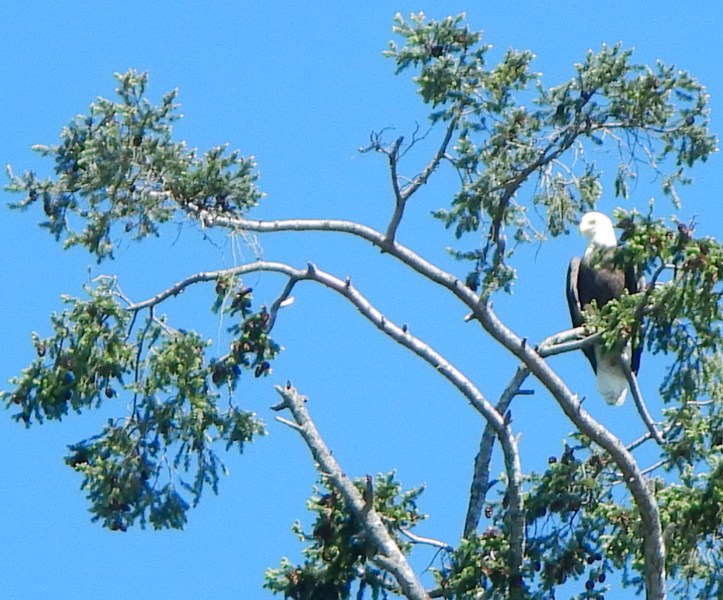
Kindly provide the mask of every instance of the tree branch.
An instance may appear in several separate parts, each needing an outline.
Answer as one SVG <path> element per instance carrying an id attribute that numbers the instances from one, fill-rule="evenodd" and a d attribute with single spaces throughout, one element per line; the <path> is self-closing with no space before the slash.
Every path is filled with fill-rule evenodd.
<path id="1" fill-rule="evenodd" d="M 180 281 L 163 291 L 141 302 L 135 303 L 130 303 L 125 309 L 130 312 L 137 312 L 147 308 L 153 307 L 172 297 L 176 296 L 183 292 L 186 288 L 197 283 L 214 281 L 225 275 L 231 275 L 239 273 L 243 270 L 237 267 L 230 268 L 212 271 L 196 273 Z"/>
<path id="2" fill-rule="evenodd" d="M 418 535 L 405 528 L 400 528 L 400 532 L 408 538 L 411 542 L 415 544 L 428 545 L 449 552 L 453 552 L 453 547 L 446 543 L 432 538 Z"/>
<path id="3" fill-rule="evenodd" d="M 368 506 L 364 499 L 353 483 L 343 472 L 321 437 L 305 406 L 306 398 L 289 384 L 285 387 L 275 386 L 283 401 L 271 408 L 278 411 L 285 409 L 289 410 L 296 425 L 295 429 L 302 437 L 318 466 L 318 470 L 327 478 L 342 495 L 353 514 L 362 524 L 366 533 L 376 546 L 380 554 L 377 561 L 394 576 L 406 597 L 412 600 L 427 600 L 429 597 L 404 555 L 393 538 L 387 530 L 380 516 L 372 507 Z"/>
<path id="4" fill-rule="evenodd" d="M 298 280 L 297 278 L 290 277 L 282 293 L 278 296 L 269 309 L 269 320 L 266 327 L 269 331 L 273 329 L 278 314 L 278 310 L 283 306 L 285 306 L 293 300 L 290 295 Z"/>
<path id="5" fill-rule="evenodd" d="M 500 343 L 523 362 L 538 379 L 553 395 L 565 413 L 580 431 L 607 451 L 623 474 L 625 482 L 635 501 L 641 517 L 644 549 L 646 594 L 647 600 L 661 600 L 666 597 L 665 582 L 665 546 L 658 507 L 652 491 L 648 488 L 646 479 L 633 457 L 618 438 L 594 418 L 584 409 L 580 400 L 567 386 L 561 378 L 549 367 L 544 359 L 521 338 L 508 329 L 495 315 L 488 301 L 480 304 L 475 313 L 485 329 Z"/>
<path id="6" fill-rule="evenodd" d="M 475 533 L 478 527 L 487 493 L 491 485 L 489 480 L 491 459 L 496 433 L 488 421 L 487 421 L 480 442 L 480 448 L 475 458 L 472 482 L 470 488 L 470 495 L 463 533 L 463 538 L 469 538 Z M 529 374 L 529 369 L 521 364 L 496 405 L 496 409 L 501 415 L 506 413 L 513 398 L 519 393 L 520 387 Z"/>
<path id="7" fill-rule="evenodd" d="M 205 210 L 197 209 L 198 217 L 203 224 L 209 227 L 216 226 L 260 233 L 267 233 L 291 231 L 302 232 L 314 231 L 319 232 L 333 232 L 347 234 L 362 238 L 383 251 L 399 260 L 427 279 L 449 290 L 471 310 L 479 303 L 479 297 L 454 275 L 438 267 L 410 249 L 394 241 L 388 241 L 385 235 L 370 227 L 352 221 L 331 219 L 290 219 L 266 221 L 229 217 L 215 214 Z"/>
<path id="8" fill-rule="evenodd" d="M 509 426 L 472 383 L 447 361 L 425 344 L 421 344 L 414 336 L 387 321 L 376 309 L 368 311 L 364 301 L 358 307 L 363 314 L 394 339 L 417 354 L 431 364 L 457 388 L 491 425 L 501 442 L 508 479 L 508 486 L 511 557 L 511 568 L 513 573 L 520 573 L 524 554 L 524 508 L 521 487 L 522 474 L 517 446 Z M 474 311 L 479 303 L 479 297 L 455 276 L 439 268 L 412 251 L 394 241 L 388 242 L 383 234 L 367 226 L 351 221 L 323 219 L 299 219 L 264 221 L 225 217 L 201 210 L 197 216 L 207 226 L 220 226 L 257 232 L 304 231 L 325 231 L 351 234 L 362 238 L 393 256 L 427 279 L 449 290 L 469 308 Z M 302 276 L 297 271 L 285 265 L 260 261 L 237 268 L 238 272 L 256 270 L 275 270 L 301 278 L 312 278 L 337 291 L 354 302 L 351 296 L 357 294 L 351 286 L 325 274 L 321 277 L 319 273 Z"/>
<path id="9" fill-rule="evenodd" d="M 619 361 L 628 382 L 634 401 L 637 410 L 646 427 L 655 441 L 660 445 L 664 444 L 663 437 L 656 427 L 654 422 L 649 412 L 645 403 L 635 375 L 632 371 L 629 364 L 623 360 Z"/>
<path id="10" fill-rule="evenodd" d="M 445 156 L 458 122 L 458 118 L 452 118 L 449 123 L 443 139 L 437 151 L 422 171 L 404 188 L 400 188 L 398 180 L 398 163 L 400 156 L 399 151 L 403 138 L 399 138 L 387 153 L 389 161 L 395 200 L 395 209 L 387 229 L 385 236 L 388 243 L 393 243 L 408 200 L 418 189 L 424 185 Z"/>
<path id="11" fill-rule="evenodd" d="M 585 327 L 578 327 L 555 335 L 545 339 L 537 347 L 537 351 L 540 356 L 545 357 L 578 350 L 592 345 L 602 340 L 603 332 L 599 332 L 585 337 Z"/>
<path id="12" fill-rule="evenodd" d="M 524 512 L 521 486 L 522 475 L 517 444 L 510 427 L 503 417 L 485 398 L 476 386 L 463 374 L 440 354 L 408 331 L 389 320 L 374 307 L 351 284 L 349 280 L 343 281 L 310 265 L 306 270 L 299 270 L 282 263 L 267 261 L 257 261 L 252 263 L 218 271 L 198 274 L 185 279 L 168 289 L 145 301 L 132 305 L 128 310 L 136 310 L 159 303 L 164 299 L 177 294 L 188 286 L 199 281 L 209 281 L 225 275 L 239 275 L 259 271 L 268 271 L 282 273 L 290 278 L 287 290 L 293 281 L 313 280 L 337 292 L 352 302 L 360 312 L 386 334 L 403 346 L 411 350 L 432 366 L 461 392 L 490 425 L 501 442 L 508 479 L 509 517 L 512 553 L 511 564 L 513 571 L 518 573 L 521 567 L 524 551 Z"/>
<path id="13" fill-rule="evenodd" d="M 436 153 L 429 162 L 420 174 L 416 176 L 408 186 L 403 189 L 402 196 L 405 201 L 409 199 L 420 187 L 424 185 L 445 156 L 448 147 L 458 123 L 458 118 L 454 117 L 449 123 L 444 137 Z"/>

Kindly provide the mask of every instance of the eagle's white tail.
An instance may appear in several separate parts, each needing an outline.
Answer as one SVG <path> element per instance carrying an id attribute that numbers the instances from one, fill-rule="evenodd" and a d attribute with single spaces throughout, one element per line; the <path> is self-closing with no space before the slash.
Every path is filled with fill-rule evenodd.
<path id="1" fill-rule="evenodd" d="M 622 355 L 608 354 L 603 354 L 596 345 L 595 352 L 597 367 L 597 388 L 604 400 L 609 404 L 619 406 L 623 404 L 626 398 L 628 389 L 628 382 L 623 369 L 620 364 L 621 361 L 625 361 L 630 365 L 630 349 L 626 348 Z"/>

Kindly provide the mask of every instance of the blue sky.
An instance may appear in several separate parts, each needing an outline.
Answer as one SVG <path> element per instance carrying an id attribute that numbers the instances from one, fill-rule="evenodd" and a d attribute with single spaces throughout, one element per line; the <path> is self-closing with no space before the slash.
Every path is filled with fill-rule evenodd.
<path id="1" fill-rule="evenodd" d="M 333 2 L 227 1 L 25 2 L 5 0 L 0 7 L 0 150 L 2 162 L 47 173 L 50 168 L 29 151 L 33 143 L 55 143 L 61 127 L 99 95 L 113 95 L 113 72 L 134 68 L 150 72 L 152 99 L 177 86 L 184 116 L 176 135 L 201 150 L 225 142 L 257 157 L 265 199 L 255 214 L 260 218 L 340 217 L 383 228 L 392 206 L 383 157 L 357 154 L 372 130 L 390 127 L 407 136 L 426 116 L 407 74 L 394 78 L 392 63 L 383 58 L 394 13 L 422 10 L 434 18 L 465 11 L 473 28 L 483 29 L 496 57 L 509 47 L 532 50 L 548 85 L 565 80 L 587 49 L 622 41 L 642 64 L 659 59 L 690 71 L 709 88 L 714 131 L 723 131 L 723 9 L 718 2 L 660 3 L 589 2 Z M 420 507 L 432 516 L 419 532 L 455 543 L 461 532 L 472 462 L 483 424 L 477 414 L 434 371 L 380 335 L 342 300 L 307 283 L 278 322 L 274 337 L 286 348 L 269 380 L 240 389 L 241 402 L 267 421 L 269 433 L 240 456 L 227 456 L 230 476 L 222 480 L 219 496 L 206 495 L 182 532 L 131 531 L 116 535 L 90 522 L 78 475 L 62 464 L 67 445 L 94 433 L 104 418 L 123 412 L 123 405 L 26 430 L 4 416 L 0 422 L 0 564 L 4 565 L 2 593 L 8 599 L 263 598 L 263 571 L 285 555 L 298 559 L 299 544 L 288 529 L 295 518 L 307 519 L 303 507 L 316 477 L 307 450 L 292 431 L 275 422 L 268 407 L 276 401 L 270 384 L 290 380 L 311 399 L 312 416 L 347 473 L 355 477 L 396 468 L 405 486 L 428 485 Z M 219 235 L 212 245 L 189 226 L 138 246 L 120 245 L 117 262 L 98 266 L 79 250 L 63 252 L 37 224 L 39 213 L 17 214 L 4 208 L 0 220 L 0 251 L 5 258 L 0 281 L 0 304 L 5 315 L 0 360 L 0 378 L 4 382 L 32 359 L 29 332 L 48 333 L 48 313 L 60 309 L 60 293 L 80 294 L 82 284 L 99 273 L 118 272 L 124 292 L 139 300 L 197 270 L 218 268 L 255 255 L 246 245 L 235 256 L 232 243 Z M 413 331 L 455 362 L 494 400 L 511 376 L 516 365 L 463 319 L 463 309 L 356 239 L 290 234 L 260 239 L 264 257 L 302 267 L 308 260 L 342 277 L 351 274 L 357 287 L 391 318 L 410 323 Z M 498 312 L 519 333 L 534 341 L 568 326 L 562 286 L 568 258 L 582 249 L 581 240 L 572 235 L 521 255 L 521 279 L 513 297 L 497 299 Z M 570 429 L 549 397 L 532 382 L 536 395 L 522 398 L 514 411 L 526 469 L 542 467 Z M 448 203 L 450 191 L 443 176 L 415 199 L 398 238 L 426 257 L 465 274 L 443 251 L 453 240 L 428 213 Z M 721 156 L 694 170 L 695 184 L 684 190 L 684 219 L 697 214 L 699 234 L 723 234 Z M 220 328 L 217 320 L 202 315 L 212 301 L 211 288 L 188 294 L 168 309 L 178 326 L 199 328 L 210 336 Z M 642 431 L 631 403 L 614 410 L 597 401 L 593 412 L 627 441 Z M 564 355 L 553 363 L 580 393 L 594 397 L 594 385 L 583 356 Z M 260 301 L 271 302 L 283 282 L 266 275 L 250 279 Z M 627 206 L 645 207 L 657 188 L 642 181 Z M 644 370 L 640 379 L 655 414 L 656 369 Z M 609 212 L 615 205 L 609 193 L 599 208 Z"/>

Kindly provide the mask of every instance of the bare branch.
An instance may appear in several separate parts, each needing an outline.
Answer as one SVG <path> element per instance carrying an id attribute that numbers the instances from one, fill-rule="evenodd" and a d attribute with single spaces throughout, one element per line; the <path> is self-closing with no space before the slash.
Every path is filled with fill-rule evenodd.
<path id="1" fill-rule="evenodd" d="M 647 441 L 651 439 L 651 435 L 649 432 L 644 434 L 626 446 L 627 452 L 631 452 L 635 449 L 640 446 Z"/>
<path id="2" fill-rule="evenodd" d="M 637 410 L 646 427 L 655 441 L 660 445 L 664 445 L 662 434 L 658 431 L 645 403 L 635 375 L 632 371 L 629 364 L 625 361 L 621 359 L 620 364 L 627 379 L 634 401 Z"/>
<path id="3" fill-rule="evenodd" d="M 648 488 L 646 479 L 633 457 L 618 438 L 594 418 L 584 409 L 580 400 L 537 352 L 503 324 L 494 313 L 489 302 L 480 303 L 475 315 L 485 329 L 500 343 L 523 362 L 538 379 L 553 395 L 565 413 L 581 432 L 607 451 L 623 474 L 626 484 L 634 499 L 641 517 L 644 548 L 646 593 L 649 600 L 661 600 L 666 597 L 665 582 L 665 547 L 658 506 L 652 491 Z"/>
<path id="4" fill-rule="evenodd" d="M 279 308 L 286 305 L 289 300 L 292 291 L 298 279 L 290 277 L 282 293 L 278 296 L 269 309 L 269 320 L 267 326 L 267 331 L 273 329 L 277 316 Z"/>
<path id="5" fill-rule="evenodd" d="M 312 278 L 337 291 L 354 302 L 363 314 L 394 339 L 417 354 L 431 364 L 457 388 L 491 425 L 501 442 L 508 479 L 511 567 L 513 573 L 520 573 L 524 554 L 524 509 L 521 488 L 522 475 L 517 444 L 508 425 L 472 383 L 447 361 L 408 332 L 385 319 L 375 310 L 369 311 L 365 300 L 359 304 L 352 297 L 357 293 L 352 286 L 330 276 L 310 273 L 304 275 L 288 266 L 277 263 L 259 262 L 242 266 L 247 269 L 276 270 L 302 279 Z M 426 260 L 411 250 L 394 241 L 389 242 L 384 235 L 372 228 L 351 221 L 319 219 L 299 219 L 268 221 L 259 221 L 226 217 L 200 211 L 199 218 L 208 226 L 221 226 L 259 232 L 302 231 L 325 231 L 351 234 L 363 238 L 396 258 L 427 279 L 449 290 L 470 309 L 475 310 L 481 299 L 456 277 Z M 280 268 L 271 268 L 273 264 Z"/>
<path id="6" fill-rule="evenodd" d="M 648 474 L 667 464 L 671 462 L 671 458 L 665 458 L 667 459 L 662 459 L 646 468 L 641 471 L 644 474 Z"/>
<path id="7" fill-rule="evenodd" d="M 204 210 L 197 209 L 199 219 L 208 227 L 217 226 L 261 233 L 269 233 L 291 231 L 300 232 L 304 231 L 333 232 L 347 234 L 362 238 L 402 262 L 427 279 L 449 290 L 471 310 L 479 303 L 479 297 L 454 275 L 438 267 L 410 249 L 394 241 L 388 241 L 384 234 L 372 228 L 353 221 L 330 219 L 291 219 L 267 221 L 237 218 L 214 214 Z"/>
<path id="8" fill-rule="evenodd" d="M 294 422 L 282 417 L 278 416 L 274 419 L 281 423 L 297 431 L 301 432 L 302 430 L 300 426 L 295 423 Z M 271 407 L 274 408 L 276 407 Z"/>
<path id="9" fill-rule="evenodd" d="M 592 345 L 602 340 L 603 333 L 599 332 L 585 337 L 585 327 L 580 327 L 557 334 L 546 339 L 537 346 L 537 351 L 540 356 L 545 357 L 581 349 Z"/>
<path id="10" fill-rule="evenodd" d="M 397 230 L 402 218 L 406 204 L 406 199 L 401 190 L 399 185 L 398 164 L 400 153 L 400 148 L 404 138 L 400 136 L 392 146 L 390 150 L 386 151 L 389 163 L 389 167 L 395 203 L 395 207 L 385 235 L 386 239 L 390 242 L 394 240 Z"/>
<path id="11" fill-rule="evenodd" d="M 436 153 L 429 162 L 420 174 L 415 177 L 412 181 L 402 192 L 402 196 L 405 201 L 409 199 L 420 187 L 424 185 L 445 156 L 448 147 L 458 123 L 458 120 L 455 116 L 449 123 L 443 139 Z"/>
<path id="12" fill-rule="evenodd" d="M 148 300 L 131 306 L 133 310 L 152 305 L 176 294 L 187 286 L 198 281 L 207 281 L 226 275 L 241 275 L 258 271 L 266 271 L 282 273 L 294 281 L 313 280 L 335 291 L 349 300 L 369 320 L 390 337 L 419 356 L 432 366 L 461 392 L 490 425 L 501 442 L 508 479 L 509 512 L 513 569 L 521 568 L 524 546 L 524 513 L 521 487 L 522 477 L 518 448 L 509 424 L 471 381 L 439 353 L 406 330 L 385 317 L 362 295 L 352 286 L 350 280 L 342 280 L 320 270 L 311 264 L 303 271 L 282 263 L 268 261 L 258 261 L 219 271 L 195 275 L 184 280 Z"/>
<path id="13" fill-rule="evenodd" d="M 214 281 L 225 275 L 232 275 L 237 273 L 238 268 L 230 268 L 214 271 L 202 272 L 194 274 L 180 281 L 163 291 L 144 301 L 130 304 L 125 309 L 131 312 L 137 312 L 157 305 L 171 297 L 177 296 L 190 286 L 202 282 Z"/>
<path id="14" fill-rule="evenodd" d="M 463 537 L 467 538 L 473 535 L 478 527 L 487 493 L 491 485 L 490 480 L 490 467 L 495 438 L 495 433 L 489 422 L 487 422 L 480 441 L 480 448 L 475 458 L 472 482 L 470 488 L 470 496 L 464 526 Z M 529 374 L 529 369 L 521 364 L 497 403 L 496 408 L 501 415 L 506 413 L 513 398 L 520 393 L 520 387 Z"/>
<path id="15" fill-rule="evenodd" d="M 418 189 L 426 183 L 445 155 L 458 122 L 455 117 L 449 123 L 444 137 L 437 151 L 421 173 L 414 177 L 408 185 L 401 189 L 399 185 L 398 166 L 400 155 L 399 151 L 403 138 L 399 138 L 387 153 L 388 157 L 395 200 L 395 209 L 390 220 L 385 236 L 388 243 L 393 243 L 408 200 Z"/>
<path id="16" fill-rule="evenodd" d="M 418 535 L 405 528 L 400 528 L 400 532 L 408 538 L 412 543 L 416 544 L 427 545 L 441 549 L 449 552 L 453 551 L 453 547 L 450 545 L 442 541 L 427 537 Z"/>
<path id="17" fill-rule="evenodd" d="M 352 482 L 344 473 L 321 437 L 306 408 L 306 398 L 298 393 L 291 385 L 275 387 L 283 400 L 272 408 L 276 410 L 287 409 L 292 415 L 298 431 L 309 449 L 320 471 L 342 495 L 353 514 L 362 524 L 367 534 L 377 547 L 379 554 L 374 560 L 379 563 L 394 576 L 406 597 L 412 600 L 425 600 L 429 597 L 401 550 L 386 528 L 379 514 L 366 503 L 362 495 Z"/>

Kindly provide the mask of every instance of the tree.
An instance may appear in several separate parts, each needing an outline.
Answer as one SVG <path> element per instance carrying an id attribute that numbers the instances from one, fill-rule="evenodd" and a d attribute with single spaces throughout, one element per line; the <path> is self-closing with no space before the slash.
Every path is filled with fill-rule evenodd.
<path id="1" fill-rule="evenodd" d="M 462 542 L 457 547 L 416 536 L 412 530 L 423 518 L 416 505 L 421 489 L 403 491 L 392 474 L 350 480 L 326 446 L 302 394 L 290 384 L 278 386 L 280 418 L 303 438 L 319 470 L 320 486 L 308 505 L 316 517 L 311 533 L 295 528 L 307 545 L 302 566 L 285 561 L 267 573 L 267 588 L 293 598 L 342 598 L 352 592 L 409 597 L 547 597 L 568 580 L 580 580 L 582 597 L 602 597 L 608 572 L 619 569 L 650 598 L 665 598 L 666 585 L 703 597 L 720 594 L 719 490 L 717 452 L 722 444 L 720 299 L 723 252 L 715 238 L 697 238 L 692 224 L 658 218 L 655 205 L 616 213 L 624 232 L 616 260 L 648 275 L 643 290 L 589 311 L 587 327 L 554 334 L 536 344 L 512 330 L 495 314 L 491 299 L 514 288 L 516 252 L 527 244 L 567 233 L 581 213 L 594 207 L 605 188 L 627 199 L 631 182 L 647 171 L 656 176 L 676 209 L 680 204 L 679 187 L 690 183 L 688 169 L 715 151 L 704 88 L 690 76 L 665 65 L 636 66 L 630 52 L 616 46 L 589 53 L 568 81 L 549 89 L 532 69 L 532 53 L 508 51 L 498 65 L 487 65 L 488 48 L 460 17 L 428 22 L 421 14 L 394 22 L 398 41 L 386 51 L 399 73 L 411 70 L 439 143 L 417 175 L 403 176 L 408 151 L 423 140 L 417 131 L 408 142 L 374 132 L 365 151 L 383 155 L 390 174 L 393 208 L 384 232 L 354 222 L 330 219 L 259 221 L 246 216 L 261 199 L 253 160 L 219 146 L 201 156 L 173 138 L 173 122 L 178 118 L 175 91 L 155 105 L 144 97 L 148 76 L 131 71 L 118 76 L 117 100 L 99 99 L 63 130 L 60 145 L 36 149 L 54 160 L 55 177 L 43 180 L 31 172 L 10 176 L 9 189 L 23 195 L 16 209 L 42 204 L 47 229 L 66 247 L 83 246 L 101 262 L 112 259 L 116 240 L 124 235 L 140 242 L 179 217 L 207 229 L 267 233 L 283 231 L 326 232 L 357 237 L 442 289 L 468 310 L 470 320 L 521 362 L 496 404 L 489 401 L 480 386 L 408 328 L 384 316 L 353 283 L 310 263 L 303 268 L 264 259 L 193 275 L 145 300 L 135 301 L 124 295 L 115 276 L 96 279 L 82 298 L 65 297 L 66 310 L 51 317 L 53 336 L 32 338 L 37 355 L 2 398 L 26 426 L 96 407 L 117 396 L 128 398 L 129 414 L 109 421 L 98 435 L 71 445 L 66 463 L 81 474 L 94 519 L 109 529 L 123 531 L 133 524 L 180 528 L 208 485 L 216 491 L 222 469 L 217 445 L 241 449 L 264 431 L 257 417 L 236 403 L 244 371 L 266 377 L 280 348 L 270 335 L 299 282 L 318 283 L 346 300 L 383 333 L 434 367 L 482 417 L 486 424 L 475 466 Z M 659 397 L 667 407 L 663 423 L 651 422 L 639 391 L 635 395 L 649 432 L 628 447 L 600 422 L 552 368 L 547 357 L 601 341 L 611 349 L 633 338 L 669 358 Z M 543 384 L 572 424 L 575 439 L 542 475 L 524 471 L 511 406 L 530 374 Z M 410 199 L 444 169 L 457 176 L 449 205 L 434 215 L 469 249 L 453 251 L 464 274 L 445 272 L 396 239 Z M 214 285 L 213 311 L 224 316 L 226 351 L 159 314 L 161 304 L 202 283 Z M 407 558 L 416 544 L 429 544 L 441 550 L 434 589 L 425 589 Z M 258 271 L 278 272 L 287 282 L 273 301 L 258 306 L 244 278 Z M 500 497 L 489 497 L 494 444 L 503 456 L 504 478 Z M 659 458 L 648 468 L 641 463 L 652 445 Z"/>

